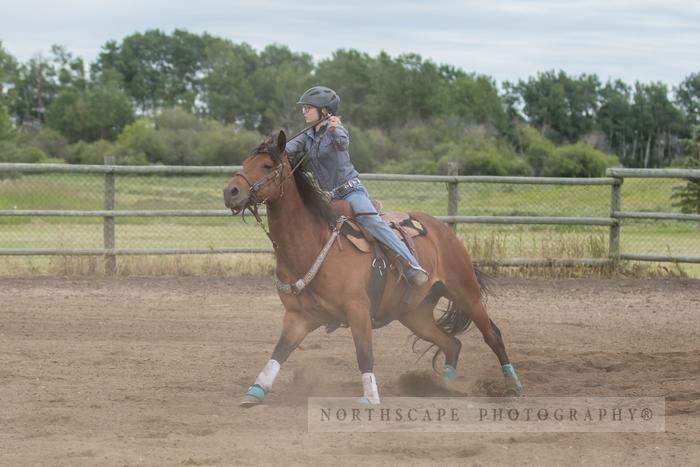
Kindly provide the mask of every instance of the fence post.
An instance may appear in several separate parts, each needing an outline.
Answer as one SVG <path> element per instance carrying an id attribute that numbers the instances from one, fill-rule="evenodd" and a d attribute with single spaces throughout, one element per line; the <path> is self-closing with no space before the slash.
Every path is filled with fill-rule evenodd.
<path id="1" fill-rule="evenodd" d="M 115 173 L 113 171 L 105 173 L 104 186 L 104 210 L 114 210 L 115 204 Z M 110 250 L 115 248 L 115 229 L 113 216 L 104 216 L 103 223 L 104 250 Z M 104 258 L 105 270 L 105 275 L 115 275 L 117 270 L 116 256 L 112 254 L 105 254 Z M 115 156 L 104 156 L 104 165 L 114 165 L 116 161 Z"/>
<path id="2" fill-rule="evenodd" d="M 608 256 L 611 261 L 612 259 L 613 269 L 615 269 L 619 260 L 620 250 L 620 221 L 616 216 L 616 212 L 620 211 L 621 205 L 621 186 L 624 179 L 621 177 L 614 177 L 614 182 L 611 186 L 611 196 L 610 215 L 616 223 L 610 226 L 609 237 L 609 251 Z"/>
<path id="3" fill-rule="evenodd" d="M 458 216 L 459 188 L 459 183 L 455 180 L 448 182 L 448 205 L 447 216 Z M 458 176 L 458 164 L 455 162 L 448 162 L 447 171 L 447 176 Z M 448 224 L 456 234 L 457 224 L 453 222 L 449 222 Z"/>

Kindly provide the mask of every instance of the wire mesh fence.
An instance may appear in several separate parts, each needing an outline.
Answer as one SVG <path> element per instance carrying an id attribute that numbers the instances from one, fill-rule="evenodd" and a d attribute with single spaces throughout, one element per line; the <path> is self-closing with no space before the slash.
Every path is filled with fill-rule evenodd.
<path id="1" fill-rule="evenodd" d="M 687 213 L 688 219 L 635 219 L 625 218 L 620 220 L 622 229 L 620 252 L 626 254 L 676 256 L 700 256 L 700 200 L 697 200 L 697 206 L 694 212 L 697 219 L 692 218 L 693 213 Z M 681 213 L 685 210 L 679 204 L 675 194 L 679 188 L 686 186 L 690 180 L 686 178 L 625 178 L 621 191 L 621 211 L 633 213 L 649 213 L 650 217 L 657 213 Z"/>
<path id="2" fill-rule="evenodd" d="M 114 249 L 149 249 L 212 250 L 236 248 L 270 248 L 269 240 L 252 218 L 233 217 L 224 210 L 221 190 L 236 167 L 186 171 L 181 167 L 169 174 L 166 168 L 153 173 L 117 172 L 114 178 L 114 209 L 116 213 L 127 211 L 200 211 L 198 216 L 172 216 L 165 212 L 156 217 L 134 216 L 114 216 Z M 373 174 L 362 177 L 371 196 L 382 201 L 385 211 L 422 211 L 438 216 L 506 216 L 611 218 L 611 179 L 599 179 L 599 184 L 545 184 L 517 183 L 510 177 L 462 177 L 450 179 L 446 177 L 400 178 Z M 82 216 L 83 211 L 104 211 L 106 170 L 75 172 L 64 166 L 60 171 L 0 170 L 0 254 L 15 249 L 72 249 L 99 250 L 105 248 L 104 219 L 101 215 Z M 473 223 L 468 219 L 456 225 L 456 230 L 476 259 L 531 258 L 607 258 L 611 255 L 610 227 L 606 225 L 493 224 L 486 222 Z M 621 218 L 620 253 L 694 257 L 700 253 L 700 220 L 648 219 Z M 621 200 L 619 210 L 625 212 L 679 213 L 682 209 L 674 204 L 674 188 L 687 182 L 685 178 L 625 178 L 620 188 Z M 450 212 L 449 183 L 457 187 L 456 211 Z M 54 216 L 54 212 L 75 211 L 78 216 Z M 27 215 L 12 215 L 25 211 Z"/>

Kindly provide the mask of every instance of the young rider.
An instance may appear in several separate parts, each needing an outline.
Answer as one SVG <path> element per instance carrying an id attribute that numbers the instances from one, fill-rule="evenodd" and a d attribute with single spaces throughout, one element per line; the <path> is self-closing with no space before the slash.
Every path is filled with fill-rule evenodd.
<path id="1" fill-rule="evenodd" d="M 404 273 L 410 285 L 418 288 L 428 280 L 428 274 L 420 265 L 404 243 L 400 241 L 378 214 L 370 200 L 367 190 L 362 184 L 350 159 L 349 150 L 349 136 L 347 130 L 343 127 L 337 112 L 340 99 L 336 92 L 324 86 L 314 86 L 303 93 L 298 102 L 302 107 L 303 116 L 307 124 L 320 123 L 288 142 L 286 146 L 286 152 L 292 155 L 303 151 L 321 189 L 330 193 L 333 199 L 342 199 L 348 201 L 355 213 L 363 213 L 355 219 L 378 240 L 403 258 L 410 266 Z M 326 116 L 327 120 L 321 121 Z"/>

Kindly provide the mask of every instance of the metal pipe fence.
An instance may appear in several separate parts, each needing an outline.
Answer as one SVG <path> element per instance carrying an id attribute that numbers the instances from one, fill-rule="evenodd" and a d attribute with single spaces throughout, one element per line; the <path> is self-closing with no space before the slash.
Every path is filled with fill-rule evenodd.
<path id="1" fill-rule="evenodd" d="M 472 245 L 472 252 L 489 253 L 477 261 L 508 266 L 533 266 L 614 265 L 620 260 L 700 263 L 700 237 L 695 224 L 700 223 L 700 214 L 675 212 L 670 197 L 675 186 L 690 180 L 700 180 L 700 170 L 662 169 L 609 169 L 605 178 L 570 178 L 458 176 L 454 167 L 447 176 L 367 174 L 361 176 L 370 193 L 382 199 L 387 210 L 426 211 L 452 226 L 461 237 L 473 240 L 487 238 L 498 247 Z M 222 205 L 220 187 L 240 167 L 142 166 L 118 166 L 107 159 L 104 165 L 0 164 L 0 255 L 104 255 L 106 273 L 113 274 L 117 267 L 117 255 L 219 254 L 230 253 L 273 253 L 254 225 L 232 217 L 227 209 L 213 209 Z M 586 251 L 595 253 L 595 257 L 575 250 L 576 257 L 554 257 L 557 251 L 550 251 L 547 237 L 554 234 L 577 238 L 574 244 L 592 243 Z M 512 248 L 506 238 L 519 238 L 520 245 L 541 242 L 539 257 L 517 257 L 510 254 Z M 607 228 L 607 242 L 599 240 L 602 234 L 580 234 L 586 228 Z M 663 253 L 647 248 L 645 231 L 651 244 L 662 242 Z M 485 231 L 478 225 L 501 226 L 502 231 Z M 524 231 L 525 225 L 539 230 L 546 226 L 556 230 Z M 681 245 L 672 247 L 674 235 Z M 542 239 L 534 240 L 534 233 L 540 232 Z M 102 233 L 102 242 L 97 241 L 99 229 Z M 166 247 L 171 241 L 178 245 Z"/>

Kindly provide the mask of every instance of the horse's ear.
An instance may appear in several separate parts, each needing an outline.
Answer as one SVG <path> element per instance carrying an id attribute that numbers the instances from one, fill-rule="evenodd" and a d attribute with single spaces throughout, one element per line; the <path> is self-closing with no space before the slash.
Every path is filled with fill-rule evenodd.
<path id="1" fill-rule="evenodd" d="M 286 146 L 286 135 L 282 129 L 279 133 L 277 140 L 277 147 L 281 155 L 284 151 Z"/>

